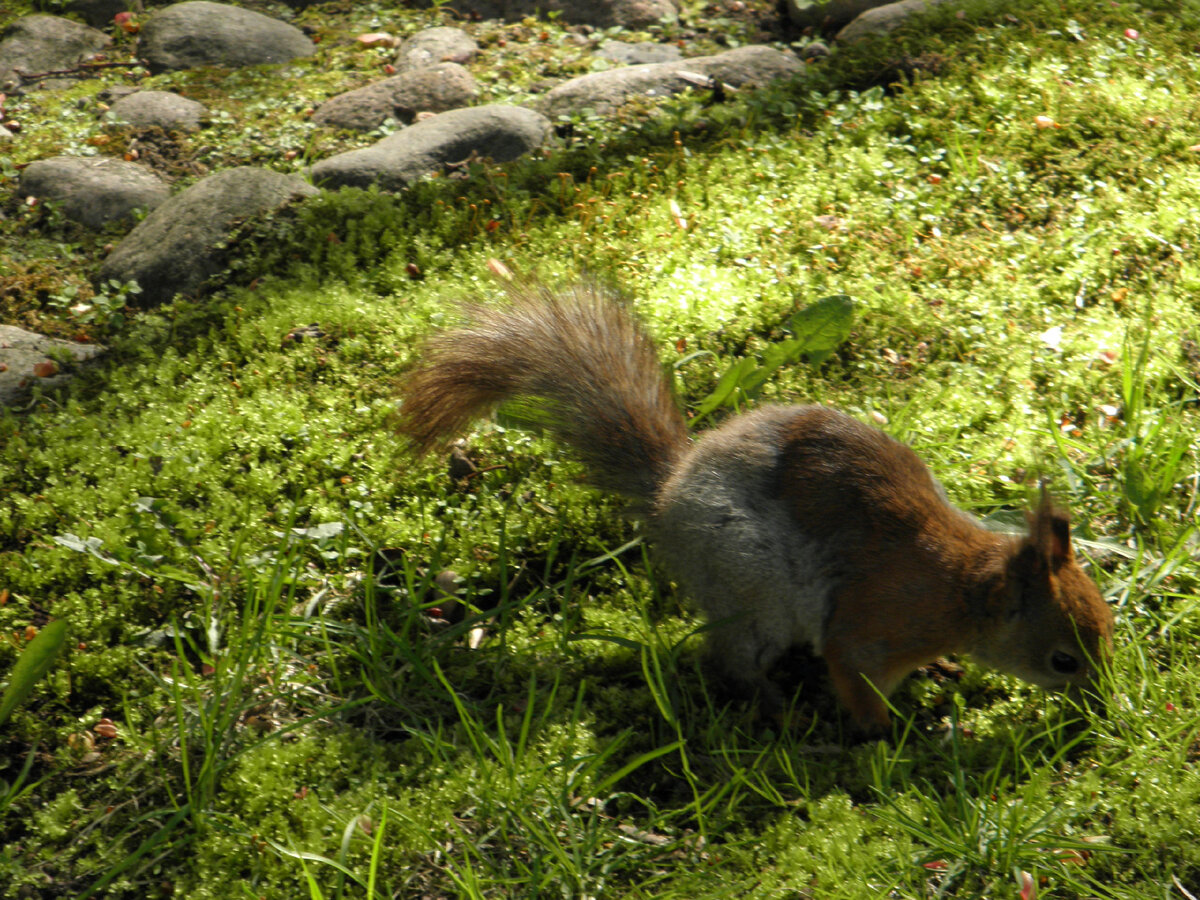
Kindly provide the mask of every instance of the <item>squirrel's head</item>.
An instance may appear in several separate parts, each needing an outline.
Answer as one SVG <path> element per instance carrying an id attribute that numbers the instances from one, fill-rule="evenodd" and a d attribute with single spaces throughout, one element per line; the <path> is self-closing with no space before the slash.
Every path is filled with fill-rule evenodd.
<path id="1" fill-rule="evenodd" d="M 1037 511 L 1027 515 L 1030 533 L 1016 544 L 1007 562 L 999 599 L 1000 620 L 994 633 L 986 635 L 974 654 L 984 663 L 1051 690 L 1091 686 L 1112 652 L 1113 615 L 1093 580 L 1087 576 L 1074 557 L 1070 539 L 1070 524 L 1067 514 L 1053 506 L 1044 490 Z"/>

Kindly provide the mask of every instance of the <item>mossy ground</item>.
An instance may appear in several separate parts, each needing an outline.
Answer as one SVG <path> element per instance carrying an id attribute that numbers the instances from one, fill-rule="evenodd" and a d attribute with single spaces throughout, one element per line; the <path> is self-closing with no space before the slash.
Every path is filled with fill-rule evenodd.
<path id="1" fill-rule="evenodd" d="M 4 320 L 69 334 L 85 330 L 113 347 L 104 365 L 0 418 L 0 660 L 14 661 L 32 627 L 68 618 L 70 649 L 0 738 L 2 896 L 308 896 L 1007 897 L 1153 897 L 1200 893 L 1200 669 L 1195 547 L 1200 168 L 1200 61 L 1194 5 L 974 3 L 816 65 L 805 82 L 715 104 L 698 95 L 608 122 L 584 118 L 561 147 L 506 167 L 471 165 L 466 179 L 436 177 L 400 197 L 352 190 L 324 196 L 245 235 L 232 270 L 211 296 L 109 321 L 76 322 L 55 299 L 71 283 L 85 294 L 105 241 L 11 197 L 2 223 Z M 588 272 L 627 290 L 657 339 L 686 405 L 694 408 L 733 361 L 769 347 L 792 312 L 830 293 L 855 298 L 852 337 L 825 363 L 780 371 L 762 398 L 834 403 L 912 443 L 964 508 L 1013 524 L 1042 476 L 1072 508 L 1076 535 L 1119 619 L 1108 711 L 1083 723 L 1073 706 L 968 663 L 961 678 L 936 667 L 903 685 L 891 742 L 853 743 L 816 662 L 801 660 L 780 676 L 798 688 L 791 730 L 774 731 L 708 679 L 700 653 L 702 623 L 650 563 L 616 503 L 577 484 L 578 468 L 555 447 L 523 431 L 485 424 L 469 437 L 478 474 L 456 482 L 440 460 L 415 463 L 390 433 L 395 389 L 424 333 L 452 319 L 454 299 L 498 290 L 485 274 L 489 257 L 553 282 Z M 312 128 L 302 111 L 374 70 L 338 38 L 382 28 L 403 34 L 439 20 L 437 14 L 328 3 L 301 14 L 323 34 L 321 56 L 291 72 L 185 73 L 146 80 L 203 98 L 215 111 L 211 129 L 160 141 L 159 164 L 185 179 L 241 161 L 288 170 L 368 139 Z M 487 50 L 475 70 L 495 97 L 591 64 L 558 23 L 479 26 Z M 91 82 L 14 106 L 31 138 L 3 151 L 2 172 L 49 152 L 125 152 L 130 137 L 96 122 Z M 430 582 L 447 568 L 459 573 L 460 619 Z M 681 28 L 700 28 L 718 12 L 693 8 Z M 726 25 L 736 40 L 759 26 L 746 19 Z"/>

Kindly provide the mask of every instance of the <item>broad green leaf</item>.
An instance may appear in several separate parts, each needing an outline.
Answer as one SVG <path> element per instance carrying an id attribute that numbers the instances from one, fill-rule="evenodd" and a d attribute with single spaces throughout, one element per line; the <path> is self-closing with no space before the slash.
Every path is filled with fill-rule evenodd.
<path id="1" fill-rule="evenodd" d="M 769 378 L 782 366 L 804 358 L 811 364 L 819 364 L 849 337 L 853 322 L 854 302 L 848 295 L 833 295 L 821 299 L 793 315 L 789 321 L 792 338 L 772 344 L 763 351 L 760 360 L 749 357 L 734 362 L 722 376 L 714 390 L 701 401 L 690 424 L 694 426 L 714 410 L 724 405 L 730 405 L 737 399 L 753 398 Z"/>
<path id="2" fill-rule="evenodd" d="M 732 364 L 721 377 L 713 391 L 698 405 L 693 422 L 694 424 L 725 403 L 738 387 L 743 380 L 757 367 L 756 361 L 751 357 L 745 357 Z"/>
<path id="3" fill-rule="evenodd" d="M 832 295 L 819 300 L 801 310 L 791 317 L 790 324 L 797 353 L 805 353 L 810 364 L 817 365 L 829 357 L 835 349 L 849 337 L 853 323 L 854 303 L 849 295 Z"/>
<path id="4" fill-rule="evenodd" d="M 38 681 L 47 674 L 66 642 L 67 621 L 60 618 L 43 627 L 22 652 L 11 672 L 8 685 L 0 702 L 0 726 L 4 723 L 32 691 Z"/>

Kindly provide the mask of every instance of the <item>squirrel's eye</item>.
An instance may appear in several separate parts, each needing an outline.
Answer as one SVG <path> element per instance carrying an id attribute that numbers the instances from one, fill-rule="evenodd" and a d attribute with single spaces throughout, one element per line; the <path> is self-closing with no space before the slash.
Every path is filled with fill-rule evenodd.
<path id="1" fill-rule="evenodd" d="M 1064 675 L 1071 675 L 1078 672 L 1080 665 L 1076 657 L 1061 651 L 1054 651 L 1050 658 L 1050 664 L 1052 668 L 1056 673 Z"/>

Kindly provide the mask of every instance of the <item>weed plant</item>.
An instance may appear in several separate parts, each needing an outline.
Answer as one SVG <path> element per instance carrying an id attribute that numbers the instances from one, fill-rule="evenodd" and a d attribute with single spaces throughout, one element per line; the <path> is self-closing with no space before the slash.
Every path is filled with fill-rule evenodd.
<path id="1" fill-rule="evenodd" d="M 400 196 L 353 190 L 323 195 L 243 234 L 229 272 L 203 301 L 130 312 L 106 331 L 107 361 L 0 419 L 0 664 L 7 674 L 0 747 L 0 897 L 398 897 L 1161 898 L 1200 895 L 1200 623 L 1196 563 L 1199 176 L 1196 164 L 1200 13 L 1191 5 L 1032 2 L 948 7 L 887 38 L 842 49 L 798 82 L 716 103 L 691 95 L 608 122 L 581 117 L 559 147 L 504 167 L 472 163 L 461 178 L 434 177 Z M 957 502 L 999 528 L 1015 528 L 1041 477 L 1071 508 L 1077 544 L 1118 615 L 1117 649 L 1101 710 L 1081 707 L 970 664 L 930 666 L 896 693 L 891 740 L 855 743 L 817 662 L 798 656 L 779 675 L 794 690 L 788 728 L 765 723 L 708 676 L 699 650 L 705 626 L 662 574 L 617 503 L 579 484 L 579 468 L 554 445 L 502 418 L 467 435 L 467 468 L 413 460 L 390 432 L 396 386 L 428 331 L 453 321 L 459 297 L 500 293 L 485 275 L 490 257 L 553 282 L 589 273 L 630 293 L 697 428 L 764 400 L 833 403 L 913 444 Z M 75 329 L 53 298 L 78 297 L 56 281 L 98 252 L 86 238 L 55 257 L 69 227 L 21 213 L 30 236 L 6 266 L 46 287 L 8 295 L 13 313 Z M 234 104 L 208 154 L 241 162 L 355 141 L 297 124 L 284 105 L 247 134 Z M 438 14 L 323 3 L 324 28 L 414 30 Z M 585 65 L 549 21 L 539 63 L 570 73 Z M 203 73 L 160 75 L 162 86 L 205 88 Z M 830 317 L 827 343 L 802 345 L 817 314 Z M 331 92 L 348 80 L 342 70 L 319 76 Z"/>

